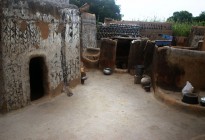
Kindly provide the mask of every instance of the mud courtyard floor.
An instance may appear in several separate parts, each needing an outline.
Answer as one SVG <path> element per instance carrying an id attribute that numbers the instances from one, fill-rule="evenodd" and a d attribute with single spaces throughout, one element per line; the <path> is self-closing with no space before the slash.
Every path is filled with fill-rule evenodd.
<path id="1" fill-rule="evenodd" d="M 74 139 L 91 140 L 154 140 L 197 140 L 205 138 L 205 117 L 200 117 L 182 112 L 164 104 L 155 99 L 153 92 L 148 93 L 143 90 L 140 85 L 135 85 L 133 81 L 133 76 L 126 74 L 121 74 L 115 73 L 110 76 L 105 76 L 99 71 L 93 71 L 95 70 L 87 72 L 88 78 L 84 85 L 79 85 L 73 89 L 74 96 L 69 97 L 64 93 L 56 97 L 37 102 L 33 102 L 28 106 L 22 109 L 5 114 L 0 116 L 0 140 L 30 140 L 34 139 L 43 140 L 70 140 Z"/>

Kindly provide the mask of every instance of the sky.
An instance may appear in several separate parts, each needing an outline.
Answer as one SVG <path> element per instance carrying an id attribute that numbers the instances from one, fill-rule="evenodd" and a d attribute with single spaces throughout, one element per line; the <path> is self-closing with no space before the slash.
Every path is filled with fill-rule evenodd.
<path id="1" fill-rule="evenodd" d="M 172 16 L 174 12 L 179 11 L 185 10 L 193 14 L 194 17 L 199 15 L 202 11 L 205 11 L 205 0 L 116 0 L 116 4 L 121 6 L 121 14 L 123 14 L 122 20 L 144 20 L 151 21 L 156 20 L 165 21 L 168 17 Z"/>

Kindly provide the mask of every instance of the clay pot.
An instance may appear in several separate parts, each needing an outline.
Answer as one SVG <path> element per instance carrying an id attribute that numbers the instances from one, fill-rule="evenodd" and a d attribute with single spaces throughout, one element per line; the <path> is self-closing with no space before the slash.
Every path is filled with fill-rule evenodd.
<path id="1" fill-rule="evenodd" d="M 183 97 L 182 102 L 190 104 L 198 104 L 198 96 L 193 94 L 187 93 L 188 94 L 184 94 Z"/>
<path id="2" fill-rule="evenodd" d="M 103 68 L 103 73 L 106 75 L 111 75 L 112 73 L 112 69 L 110 68 L 105 68 L 104 70 Z"/>
<path id="3" fill-rule="evenodd" d="M 150 86 L 151 82 L 151 78 L 148 76 L 146 76 L 141 79 L 141 83 L 143 87 L 148 86 Z"/>

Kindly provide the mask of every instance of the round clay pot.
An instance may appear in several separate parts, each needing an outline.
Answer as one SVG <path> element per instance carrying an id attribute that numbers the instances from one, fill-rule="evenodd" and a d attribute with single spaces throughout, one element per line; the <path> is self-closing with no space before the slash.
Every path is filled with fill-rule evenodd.
<path id="1" fill-rule="evenodd" d="M 151 82 L 151 78 L 148 76 L 146 76 L 141 79 L 141 83 L 143 87 L 146 86 L 150 86 Z"/>
<path id="2" fill-rule="evenodd" d="M 112 73 L 112 69 L 110 68 L 105 68 L 104 70 L 103 68 L 103 73 L 106 75 L 111 75 Z"/>
<path id="3" fill-rule="evenodd" d="M 184 94 L 183 97 L 182 102 L 190 104 L 198 104 L 198 96 L 193 94 L 187 93 L 188 94 Z"/>

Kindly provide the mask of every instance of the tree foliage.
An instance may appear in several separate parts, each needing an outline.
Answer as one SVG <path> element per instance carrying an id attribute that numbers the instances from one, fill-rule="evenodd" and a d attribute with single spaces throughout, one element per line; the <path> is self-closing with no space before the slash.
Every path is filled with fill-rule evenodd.
<path id="1" fill-rule="evenodd" d="M 122 15 L 120 13 L 120 6 L 118 5 L 116 5 L 115 0 L 70 0 L 70 4 L 73 4 L 79 6 L 77 7 L 81 7 L 81 6 L 86 3 L 90 4 L 90 8 L 89 12 L 95 14 L 98 22 L 103 22 L 104 20 L 104 18 L 112 18 L 116 20 L 121 20 Z"/>
<path id="2" fill-rule="evenodd" d="M 179 11 L 175 12 L 174 11 L 173 16 L 169 17 L 167 20 L 169 21 L 182 23 L 187 22 L 192 22 L 193 17 L 192 13 L 191 13 L 187 11 L 182 11 L 178 12 Z"/>
<path id="3" fill-rule="evenodd" d="M 195 17 L 194 16 L 194 21 L 200 22 L 205 21 L 205 11 L 204 11 L 202 12 L 201 12 L 199 16 Z"/>
<path id="4" fill-rule="evenodd" d="M 192 16 L 192 14 L 186 11 L 181 11 L 179 12 L 175 12 L 174 11 L 173 16 L 172 16 L 167 19 L 168 22 L 172 22 L 173 23 L 172 25 L 173 35 L 176 36 L 185 36 L 187 37 L 190 33 L 192 26 L 205 26 L 205 11 L 200 14 L 199 16 L 195 17 Z"/>

